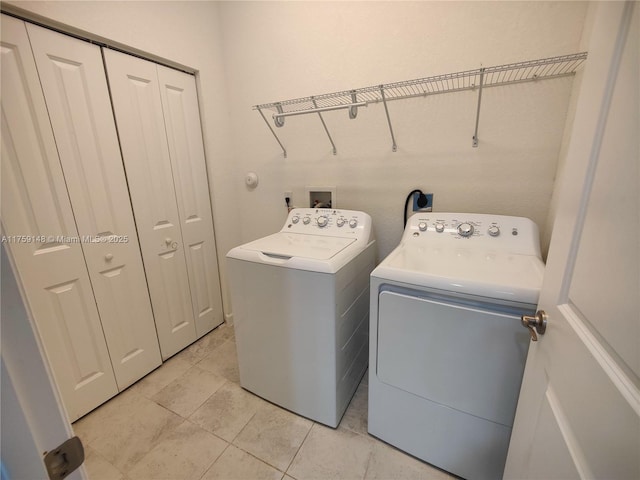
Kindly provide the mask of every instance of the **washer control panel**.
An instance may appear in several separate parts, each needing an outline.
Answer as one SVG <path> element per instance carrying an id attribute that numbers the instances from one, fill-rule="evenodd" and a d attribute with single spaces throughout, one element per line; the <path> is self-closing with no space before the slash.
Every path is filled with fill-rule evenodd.
<path id="1" fill-rule="evenodd" d="M 320 235 L 357 237 L 364 236 L 369 236 L 371 231 L 371 217 L 367 214 L 360 211 L 316 208 L 296 208 L 291 211 L 288 216 L 282 231 Z"/>
<path id="2" fill-rule="evenodd" d="M 408 243 L 418 243 L 423 246 L 430 244 L 435 245 L 452 242 L 459 246 L 467 248 L 492 248 L 507 249 L 514 253 L 539 254 L 539 235 L 537 225 L 528 218 L 485 214 L 418 212 L 409 218 L 404 232 L 402 241 Z"/>

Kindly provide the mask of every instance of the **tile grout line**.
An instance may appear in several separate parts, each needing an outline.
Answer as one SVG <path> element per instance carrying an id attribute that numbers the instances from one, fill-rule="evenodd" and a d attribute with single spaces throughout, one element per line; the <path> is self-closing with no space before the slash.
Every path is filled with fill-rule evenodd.
<path id="1" fill-rule="evenodd" d="M 286 472 L 284 472 L 277 467 L 273 465 L 267 461 L 258 457 L 254 454 L 248 451 L 237 445 L 233 444 L 229 444 L 244 453 L 252 457 L 262 463 L 274 469 L 278 472 L 283 473 L 283 477 Z"/>
<path id="2" fill-rule="evenodd" d="M 203 473 L 198 478 L 198 480 L 201 480 L 213 466 L 223 455 L 231 445 L 231 443 L 226 441 L 227 440 L 221 439 L 227 443 L 227 445 L 226 446 L 218 456 L 205 468 Z M 219 437 L 216 436 L 216 438 L 221 438 Z M 215 436 L 215 435 L 216 434 L 211 434 Z"/>
<path id="3" fill-rule="evenodd" d="M 318 422 L 312 422 L 312 424 L 300 445 L 296 451 L 284 472 L 286 474 L 293 463 L 295 459 L 298 455 L 304 444 L 311 432 L 311 431 L 317 423 Z"/>
<path id="4" fill-rule="evenodd" d="M 270 463 L 266 460 L 259 457 L 251 452 L 246 450 L 242 447 L 234 443 L 240 435 L 251 422 L 258 413 L 259 408 L 251 417 L 244 426 L 233 439 L 230 444 L 241 451 L 249 455 L 259 461 L 273 468 L 277 471 L 283 473 L 283 479 L 287 472 L 288 468 L 290 467 L 303 444 L 316 422 L 313 422 L 300 445 L 293 456 L 292 459 L 287 466 L 286 469 L 282 470 L 278 467 Z M 280 407 L 276 405 L 277 408 L 282 408 Z M 272 403 L 268 402 L 270 404 Z"/>
<path id="5" fill-rule="evenodd" d="M 127 474 L 119 468 L 117 467 L 109 460 L 99 451 L 94 448 L 87 442 L 87 443 L 90 447 L 93 455 L 97 455 L 99 457 L 108 464 L 121 474 L 123 478 L 127 479 Z M 85 470 L 87 470 L 87 466 L 85 462 L 83 462 L 84 466 L 85 466 Z M 88 475 L 88 470 L 87 473 Z"/>

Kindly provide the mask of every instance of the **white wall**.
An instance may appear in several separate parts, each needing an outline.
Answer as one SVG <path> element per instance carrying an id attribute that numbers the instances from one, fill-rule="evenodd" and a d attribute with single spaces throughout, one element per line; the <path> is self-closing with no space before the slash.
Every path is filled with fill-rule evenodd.
<path id="1" fill-rule="evenodd" d="M 391 141 L 382 104 L 360 109 L 357 120 L 348 120 L 345 111 L 325 113 L 325 120 L 337 146 L 338 156 L 332 156 L 330 144 L 316 115 L 287 117 L 285 127 L 276 130 L 289 153 L 286 159 L 259 114 L 251 109 L 252 105 L 518 61 L 577 52 L 586 10 L 586 3 L 564 2 L 232 2 L 220 4 L 224 61 L 228 82 L 235 159 L 244 171 L 257 171 L 261 183 L 254 192 L 242 187 L 234 204 L 241 222 L 241 242 L 279 230 L 285 215 L 283 191 L 293 191 L 295 204 L 303 204 L 304 185 L 336 185 L 339 208 L 363 209 L 373 215 L 381 259 L 398 243 L 402 230 L 402 207 L 407 193 L 415 187 L 434 193 L 435 210 L 481 212 L 527 216 L 545 227 L 573 80 L 561 79 L 484 90 L 479 132 L 480 148 L 472 148 L 477 93 L 467 92 L 394 102 L 389 106 L 399 151 L 391 153 Z"/>
<path id="2" fill-rule="evenodd" d="M 433 193 L 436 211 L 466 211 L 529 216 L 543 229 L 549 208 L 573 80 L 561 79 L 488 89 L 483 94 L 478 149 L 471 147 L 476 108 L 476 93 L 467 92 L 394 102 L 389 106 L 399 151 L 391 153 L 391 142 L 382 104 L 360 109 L 356 120 L 348 120 L 344 111 L 324 115 L 339 152 L 334 156 L 317 116 L 291 117 L 277 132 L 289 152 L 286 159 L 259 114 L 250 108 L 256 104 L 531 59 L 578 52 L 587 3 L 581 2 L 269 2 L 213 2 L 9 1 L 2 4 L 68 30 L 108 40 L 134 52 L 194 69 L 197 74 L 226 312 L 230 314 L 224 256 L 231 247 L 278 230 L 286 216 L 283 191 L 294 191 L 294 203 L 301 204 L 305 185 L 336 185 L 338 207 L 364 210 L 372 215 L 379 244 L 378 255 L 380 260 L 395 246 L 402 232 L 402 207 L 407 193 L 416 187 Z M 244 173 L 255 170 L 260 176 L 260 185 L 253 191 L 244 187 Z"/>
<path id="3" fill-rule="evenodd" d="M 550 243 L 557 211 L 559 195 L 561 190 L 559 187 L 561 179 L 564 173 L 565 162 L 571 137 L 572 128 L 582 81 L 584 70 L 582 69 L 577 72 L 574 78 L 565 127 L 560 150 L 554 184 L 554 188 L 550 202 L 548 214 L 544 225 L 540 225 L 541 231 L 541 242 L 544 248 L 543 253 L 546 258 L 548 248 Z M 579 51 L 587 51 L 593 23 L 598 7 L 601 2 L 589 2 L 585 18 L 582 35 L 580 42 Z"/>

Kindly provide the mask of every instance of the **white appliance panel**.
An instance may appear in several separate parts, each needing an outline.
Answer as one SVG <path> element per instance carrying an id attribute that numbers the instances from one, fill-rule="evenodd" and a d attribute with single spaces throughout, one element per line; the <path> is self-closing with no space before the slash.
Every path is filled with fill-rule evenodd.
<path id="1" fill-rule="evenodd" d="M 455 246 L 434 245 L 428 242 L 418 245 L 405 245 L 394 250 L 377 270 L 378 276 L 418 285 L 423 285 L 448 291 L 477 295 L 489 298 L 536 304 L 544 269 L 540 258 L 532 255 L 511 254 L 498 251 Z"/>
<path id="2" fill-rule="evenodd" d="M 280 232 L 232 249 L 227 255 L 241 386 L 266 399 L 296 413 L 332 427 L 337 427 L 367 367 L 368 360 L 369 298 L 369 276 L 375 265 L 375 241 L 372 234 L 370 217 L 363 212 L 311 208 L 292 210 Z"/>
<path id="3" fill-rule="evenodd" d="M 495 480 L 501 478 L 511 433 L 511 428 L 435 403 L 418 396 L 380 382 L 372 381 L 373 375 L 369 372 L 369 411 L 373 410 L 380 413 L 369 419 L 368 430 L 371 434 L 412 455 L 464 478 Z"/>
<path id="4" fill-rule="evenodd" d="M 507 426 L 512 426 L 525 361 L 529 345 L 529 334 L 520 324 L 519 314 L 534 312 L 534 306 L 527 310 L 507 309 L 503 312 L 487 310 L 487 306 L 464 305 L 451 298 L 446 302 L 423 296 L 417 291 L 413 295 L 383 290 L 379 297 L 378 352 L 376 369 L 378 378 L 383 382 L 437 403 Z"/>
<path id="5" fill-rule="evenodd" d="M 324 236 L 309 234 L 279 232 L 244 245 L 245 249 L 257 251 L 267 255 L 277 256 L 286 258 L 299 257 L 317 260 L 327 260 L 333 257 L 350 245 L 355 242 L 355 238 L 348 238 Z"/>
<path id="6" fill-rule="evenodd" d="M 409 219 L 399 246 L 371 273 L 370 319 L 369 433 L 421 459 L 461 477 L 474 480 L 502 478 L 514 415 L 529 344 L 529 332 L 521 326 L 519 315 L 533 313 L 537 302 L 544 268 L 540 255 L 537 225 L 525 218 L 475 214 L 442 213 L 418 213 Z"/>
<path id="7" fill-rule="evenodd" d="M 232 286 L 243 285 L 243 291 L 236 291 L 234 306 L 234 324 L 239 362 L 240 381 L 243 387 L 270 401 L 309 418 L 316 418 L 323 423 L 335 422 L 335 357 L 335 337 L 333 321 L 335 300 L 335 276 L 253 263 L 231 259 L 229 272 Z"/>

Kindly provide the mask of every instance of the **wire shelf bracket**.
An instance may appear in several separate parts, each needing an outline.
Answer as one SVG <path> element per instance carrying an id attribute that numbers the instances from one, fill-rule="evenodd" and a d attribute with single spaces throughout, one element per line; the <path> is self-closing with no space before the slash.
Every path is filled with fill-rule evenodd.
<path id="1" fill-rule="evenodd" d="M 472 140 L 472 146 L 477 147 L 479 142 L 478 133 L 481 107 L 482 93 L 485 88 L 574 75 L 587 59 L 587 51 L 573 54 L 508 64 L 434 76 L 337 92 L 270 103 L 256 105 L 252 108 L 258 111 L 282 149 L 285 159 L 288 153 L 267 119 L 263 111 L 272 110 L 272 120 L 277 128 L 283 127 L 286 117 L 313 113 L 317 113 L 331 144 L 333 155 L 337 154 L 336 146 L 330 134 L 322 113 L 337 110 L 348 109 L 349 119 L 355 119 L 359 108 L 378 103 L 383 103 L 392 142 L 392 152 L 398 151 L 388 106 L 389 101 L 469 90 L 478 90 L 478 95 L 475 128 Z"/>
<path id="2" fill-rule="evenodd" d="M 474 148 L 478 146 L 478 133 L 479 121 L 481 105 L 482 92 L 484 80 L 484 76 L 485 70 L 483 67 L 481 70 L 479 83 L 478 98 L 475 129 L 474 134 L 472 138 L 472 145 Z"/>

